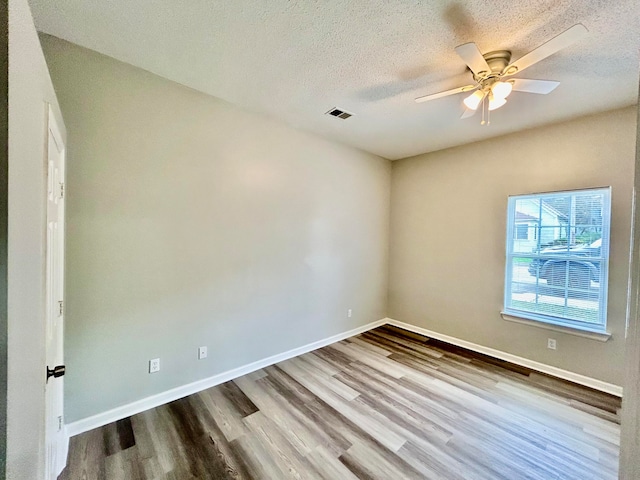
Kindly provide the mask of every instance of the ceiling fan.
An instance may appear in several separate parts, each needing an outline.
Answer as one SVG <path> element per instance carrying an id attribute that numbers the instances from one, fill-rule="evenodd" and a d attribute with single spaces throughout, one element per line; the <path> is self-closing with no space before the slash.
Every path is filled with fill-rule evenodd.
<path id="1" fill-rule="evenodd" d="M 475 43 L 466 43 L 455 48 L 456 52 L 468 66 L 472 73 L 475 83 L 449 90 L 416 98 L 415 101 L 419 103 L 465 92 L 474 92 L 463 100 L 466 109 L 461 118 L 467 118 L 473 116 L 481 106 L 483 115 L 482 124 L 489 123 L 489 112 L 506 104 L 507 98 L 512 91 L 516 91 L 539 94 L 548 94 L 560 84 L 556 81 L 524 79 L 519 78 L 507 79 L 555 53 L 573 44 L 585 36 L 588 31 L 582 24 L 576 24 L 517 60 L 511 63 L 511 52 L 507 50 L 492 51 L 483 55 Z"/>

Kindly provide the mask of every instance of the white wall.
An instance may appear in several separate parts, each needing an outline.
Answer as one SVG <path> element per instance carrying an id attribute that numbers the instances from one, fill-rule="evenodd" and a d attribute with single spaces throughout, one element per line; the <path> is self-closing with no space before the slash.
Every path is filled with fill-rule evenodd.
<path id="1" fill-rule="evenodd" d="M 51 104 L 64 136 L 64 128 L 51 82 L 26 0 L 9 0 L 9 169 L 8 306 L 8 415 L 7 478 L 31 480 L 41 478 L 43 470 L 45 355 L 44 331 L 45 176 L 44 163 L 47 102 Z"/>
<path id="2" fill-rule="evenodd" d="M 298 131 L 128 65 L 52 37 L 41 38 L 68 129 L 67 225 L 66 408 L 67 422 L 76 420 L 375 321 L 386 317 L 390 162 Z M 162 372 L 149 376 L 146 362 L 161 357 Z M 210 357 L 198 362 L 196 355 L 198 345 L 208 345 Z M 354 317 L 346 318 L 350 307 Z"/>
<path id="3" fill-rule="evenodd" d="M 565 123 L 549 126 L 394 162 L 392 174 L 392 195 L 389 310 L 389 317 L 421 327 L 618 385 L 623 383 L 625 317 L 629 254 L 629 243 L 636 132 L 636 107 L 631 107 Z M 606 186 L 612 186 L 612 207 L 608 317 L 608 329 L 613 335 L 607 343 L 505 321 L 499 316 L 503 305 L 507 199 L 508 195 Z M 546 348 L 548 336 L 557 339 L 558 349 L 553 351 Z"/>

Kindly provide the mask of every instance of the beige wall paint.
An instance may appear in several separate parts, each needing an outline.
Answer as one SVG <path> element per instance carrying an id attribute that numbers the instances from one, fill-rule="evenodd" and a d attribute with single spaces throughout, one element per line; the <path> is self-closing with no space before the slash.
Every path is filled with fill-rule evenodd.
<path id="1" fill-rule="evenodd" d="M 392 174 L 389 317 L 448 335 L 619 385 L 623 382 L 625 316 L 629 257 L 629 242 L 636 133 L 636 107 L 623 109 L 394 162 Z M 500 316 L 503 301 L 507 199 L 509 195 L 603 186 L 612 186 L 612 210 L 609 285 L 608 328 L 613 337 L 606 343 L 505 321 Z M 554 351 L 545 348 L 548 337 L 557 338 L 558 349 Z M 492 121 L 500 122 L 498 114 Z"/>
<path id="2" fill-rule="evenodd" d="M 638 118 L 636 145 L 634 185 L 634 194 L 636 205 L 633 222 L 632 253 L 631 259 L 632 271 L 629 283 L 629 306 L 627 320 L 627 338 L 625 354 L 625 392 L 622 409 L 622 422 L 619 479 L 640 479 L 640 459 L 638 455 L 640 448 L 640 210 L 637 205 L 640 188 L 640 108 L 637 113 Z"/>
<path id="3" fill-rule="evenodd" d="M 38 38 L 26 0 L 9 0 L 9 167 L 8 306 L 8 415 L 7 478 L 14 480 L 30 480 L 42 478 L 44 461 L 45 351 L 44 296 L 45 203 L 45 171 L 44 167 L 47 113 L 46 102 L 50 103 L 64 136 L 64 127 Z"/>
<path id="4" fill-rule="evenodd" d="M 390 162 L 298 131 L 128 65 L 52 37 L 43 37 L 43 46 L 68 128 L 67 238 L 66 401 L 67 421 L 73 421 L 378 320 L 386 316 Z M 161 373 L 147 374 L 148 359 L 161 358 Z M 196 354 L 199 345 L 208 345 L 209 358 L 198 362 Z M 346 318 L 350 307 L 354 317 Z"/>

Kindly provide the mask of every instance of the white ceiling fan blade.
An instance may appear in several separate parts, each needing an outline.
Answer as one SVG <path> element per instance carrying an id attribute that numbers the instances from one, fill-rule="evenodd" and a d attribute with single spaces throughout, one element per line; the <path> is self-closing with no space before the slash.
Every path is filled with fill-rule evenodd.
<path id="1" fill-rule="evenodd" d="M 460 118 L 463 119 L 471 117 L 475 115 L 481 108 L 474 110 L 467 108 L 465 108 L 465 111 Z"/>
<path id="2" fill-rule="evenodd" d="M 460 87 L 453 89 L 441 92 L 420 97 L 416 98 L 415 101 L 416 103 L 420 103 L 451 95 L 465 92 L 469 92 L 476 89 L 478 87 L 475 85 L 465 85 L 467 86 Z"/>
<path id="3" fill-rule="evenodd" d="M 577 24 L 543 44 L 506 67 L 503 72 L 504 75 L 512 75 L 519 72 L 557 52 L 560 50 L 569 46 L 581 39 L 589 32 L 583 24 Z"/>
<path id="4" fill-rule="evenodd" d="M 521 79 L 514 79 L 509 81 L 513 83 L 513 90 L 523 92 L 539 94 L 547 94 L 554 90 L 560 83 L 556 81 L 541 80 Z"/>
<path id="5" fill-rule="evenodd" d="M 475 43 L 471 42 L 456 47 L 455 49 L 456 53 L 460 56 L 474 74 L 477 75 L 482 72 L 487 73 L 492 71 L 479 49 Z"/>

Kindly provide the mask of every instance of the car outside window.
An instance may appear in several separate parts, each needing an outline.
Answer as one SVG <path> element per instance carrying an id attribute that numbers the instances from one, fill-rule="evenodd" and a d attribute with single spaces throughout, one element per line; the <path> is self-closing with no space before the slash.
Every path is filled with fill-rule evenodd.
<path id="1" fill-rule="evenodd" d="M 610 188 L 595 189 L 513 196 L 509 197 L 508 204 L 504 313 L 531 320 L 594 332 L 606 332 L 606 320 L 610 208 Z M 530 233 L 524 236 L 524 224 Z"/>

